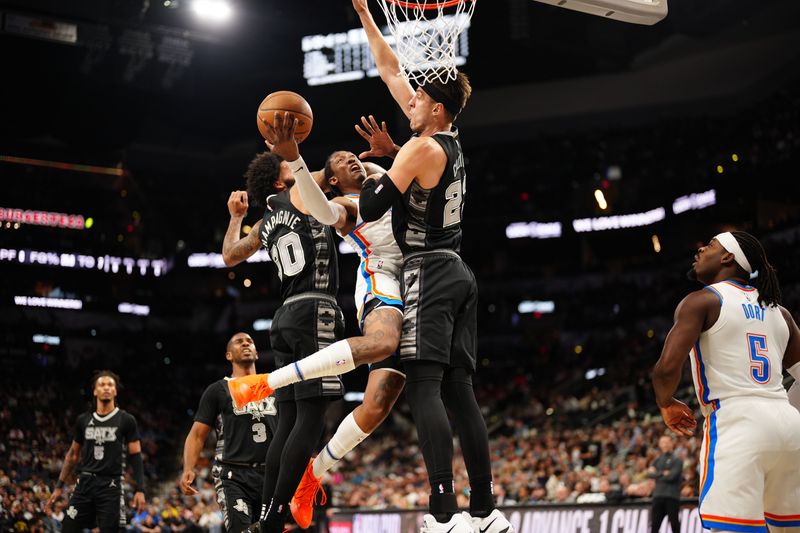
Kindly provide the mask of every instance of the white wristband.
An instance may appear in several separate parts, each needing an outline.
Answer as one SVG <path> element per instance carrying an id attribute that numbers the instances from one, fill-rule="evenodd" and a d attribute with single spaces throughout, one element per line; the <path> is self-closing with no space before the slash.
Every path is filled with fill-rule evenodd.
<path id="1" fill-rule="evenodd" d="M 334 205 L 330 203 L 323 192 L 314 180 L 309 171 L 302 157 L 296 160 L 288 163 L 295 177 L 297 185 L 299 189 L 301 197 L 306 207 L 313 217 L 317 219 L 320 223 L 327 225 L 334 225 L 339 219 L 338 213 Z"/>

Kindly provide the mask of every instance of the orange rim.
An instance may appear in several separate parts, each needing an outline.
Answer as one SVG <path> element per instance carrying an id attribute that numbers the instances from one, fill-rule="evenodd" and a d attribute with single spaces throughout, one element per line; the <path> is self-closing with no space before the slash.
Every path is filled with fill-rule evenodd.
<path id="1" fill-rule="evenodd" d="M 431 10 L 450 7 L 469 1 L 475 1 L 473 0 L 450 0 L 430 2 L 399 0 L 386 0 L 387 3 L 394 4 L 407 9 L 413 9 L 418 8 L 424 10 Z"/>

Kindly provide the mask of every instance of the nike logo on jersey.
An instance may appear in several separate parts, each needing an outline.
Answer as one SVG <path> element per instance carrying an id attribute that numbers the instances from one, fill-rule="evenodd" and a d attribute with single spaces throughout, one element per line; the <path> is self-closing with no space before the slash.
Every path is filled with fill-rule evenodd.
<path id="1" fill-rule="evenodd" d="M 115 442 L 117 438 L 116 434 L 118 427 L 87 427 L 85 430 L 85 440 L 94 440 L 96 444 L 101 444 L 105 442 Z"/>

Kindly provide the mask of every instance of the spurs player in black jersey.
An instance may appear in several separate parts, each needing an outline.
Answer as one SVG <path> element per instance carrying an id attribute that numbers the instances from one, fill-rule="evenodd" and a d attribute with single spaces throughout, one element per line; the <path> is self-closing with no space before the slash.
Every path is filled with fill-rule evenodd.
<path id="1" fill-rule="evenodd" d="M 248 191 L 234 191 L 227 202 L 231 218 L 223 245 L 223 258 L 228 266 L 236 265 L 253 255 L 262 245 L 268 250 L 278 272 L 283 303 L 274 315 L 270 337 L 278 368 L 288 365 L 343 338 L 344 330 L 343 316 L 335 298 L 338 287 L 338 263 L 332 230 L 309 215 L 296 188 L 292 186 L 295 180 L 287 163 L 271 152 L 264 152 L 252 162 L 246 173 Z M 289 511 L 289 503 L 324 430 L 324 415 L 330 399 L 339 399 L 344 391 L 339 377 L 325 377 L 301 382 L 282 389 L 275 394 L 278 404 L 278 426 L 266 456 L 266 473 L 262 496 L 261 520 L 251 529 L 281 533 Z M 242 221 L 248 209 L 248 192 L 254 202 L 267 208 L 263 218 L 246 237 L 240 238 Z M 318 174 L 319 184 L 323 186 L 322 176 Z"/>
<path id="2" fill-rule="evenodd" d="M 66 485 L 76 483 L 63 520 L 62 533 L 72 533 L 98 527 L 102 533 L 115 532 L 126 526 L 126 517 L 123 487 L 123 479 L 126 463 L 132 467 L 134 478 L 134 496 L 132 505 L 141 511 L 145 507 L 144 476 L 140 439 L 135 418 L 125 411 L 119 409 L 116 404 L 117 391 L 120 381 L 115 373 L 105 370 L 94 375 L 92 383 L 95 409 L 79 416 L 75 425 L 73 441 L 66 455 L 58 483 L 46 505 L 46 509 L 51 509 L 54 502 L 60 498 Z"/>
<path id="3" fill-rule="evenodd" d="M 228 340 L 225 357 L 231 364 L 231 376 L 216 381 L 207 388 L 201 398 L 193 424 L 184 444 L 183 471 L 179 484 L 184 494 L 193 495 L 199 493 L 192 485 L 195 478 L 195 467 L 211 429 L 215 429 L 216 439 L 215 463 L 212 469 L 212 475 L 219 505 L 222 511 L 226 531 L 238 533 L 246 529 L 260 513 L 266 454 L 276 426 L 277 412 L 274 396 L 246 404 L 243 408 L 237 408 L 230 395 L 227 385 L 228 379 L 255 374 L 258 354 L 251 335 L 239 331 Z"/>
<path id="4" fill-rule="evenodd" d="M 466 177 L 458 131 L 452 124 L 472 93 L 469 81 L 463 73 L 447 83 L 431 82 L 414 89 L 402 72 L 398 58 L 383 38 L 368 9 L 366 0 L 352 0 L 366 33 L 380 76 L 409 120 L 414 136 L 399 149 L 388 172 L 378 179 L 365 181 L 360 198 L 359 209 L 364 222 L 376 220 L 391 208 L 393 231 L 404 257 L 401 279 L 405 307 L 400 352 L 407 376 L 407 396 L 416 425 L 431 487 L 430 514 L 424 518 L 423 532 L 452 532 L 510 533 L 513 528 L 494 504 L 487 430 L 472 388 L 477 346 L 477 285 L 472 272 L 459 256 Z M 453 450 L 452 433 L 445 406 L 451 410 L 459 436 L 471 485 L 469 515 L 459 515 L 454 490 L 452 463 Z"/>

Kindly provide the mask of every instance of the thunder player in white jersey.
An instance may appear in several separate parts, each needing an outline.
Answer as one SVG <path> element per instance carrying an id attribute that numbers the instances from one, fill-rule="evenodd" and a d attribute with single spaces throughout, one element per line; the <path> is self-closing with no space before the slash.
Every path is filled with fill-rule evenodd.
<path id="1" fill-rule="evenodd" d="M 701 463 L 702 467 L 699 508 L 703 526 L 714 531 L 767 532 L 800 531 L 800 413 L 790 405 L 782 381 L 784 368 L 796 379 L 800 378 L 800 331 L 790 313 L 779 305 L 781 295 L 776 276 L 758 240 L 746 232 L 723 232 L 699 249 L 689 275 L 707 286 L 690 294 L 677 306 L 674 323 L 652 376 L 657 401 L 667 427 L 678 433 L 691 436 L 696 424 L 692 411 L 684 404 L 672 397 L 680 382 L 682 369 L 688 352 L 698 400 L 705 418 Z M 752 276 L 756 286 L 748 285 Z"/>
<path id="2" fill-rule="evenodd" d="M 399 279 L 403 258 L 392 232 L 391 212 L 374 222 L 364 223 L 358 215 L 359 194 L 367 174 L 364 164 L 352 152 L 338 151 L 330 155 L 323 170 L 326 181 L 343 195 L 329 201 L 312 177 L 299 153 L 294 137 L 294 123 L 278 113 L 275 123 L 273 151 L 288 161 L 304 203 L 312 216 L 322 223 L 333 227 L 361 258 L 356 285 L 355 300 L 359 322 L 363 335 L 336 342 L 322 350 L 270 374 L 260 374 L 257 383 L 251 379 L 241 385 L 231 380 L 237 403 L 263 399 L 275 390 L 304 380 L 345 373 L 362 364 L 370 364 L 370 372 L 363 402 L 340 425 L 332 439 L 309 464 L 291 503 L 292 515 L 301 527 L 308 528 L 312 519 L 314 501 L 324 473 L 379 426 L 389 413 L 405 384 L 405 375 L 395 351 L 398 345 L 402 326 L 403 308 Z M 370 174 L 383 174 L 385 170 L 368 162 L 372 166 Z M 393 145 L 387 133 L 384 140 Z"/>

